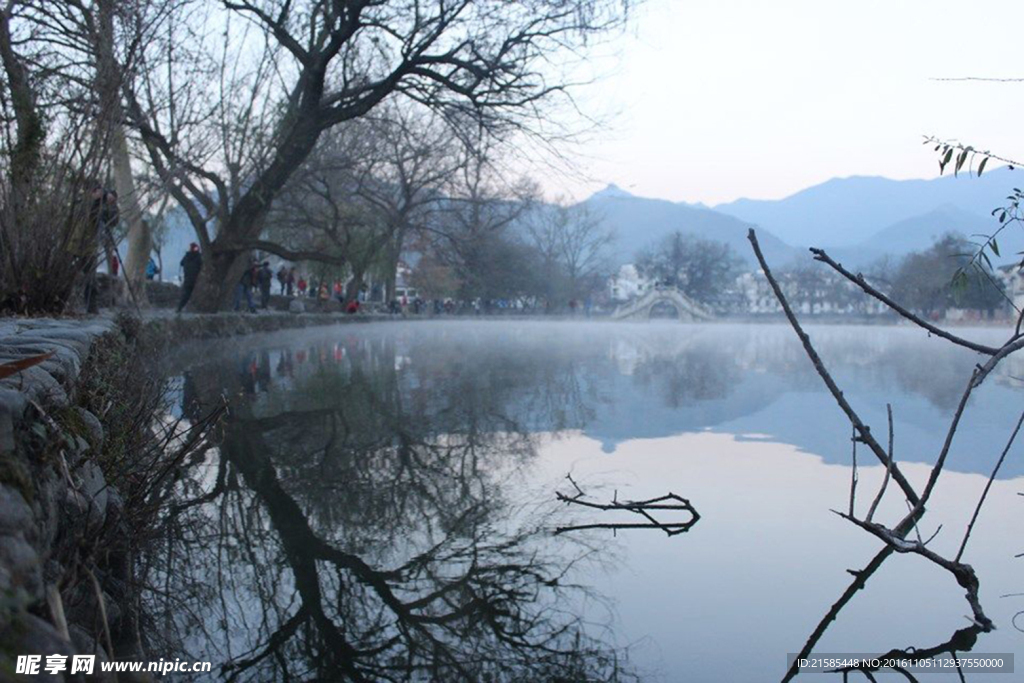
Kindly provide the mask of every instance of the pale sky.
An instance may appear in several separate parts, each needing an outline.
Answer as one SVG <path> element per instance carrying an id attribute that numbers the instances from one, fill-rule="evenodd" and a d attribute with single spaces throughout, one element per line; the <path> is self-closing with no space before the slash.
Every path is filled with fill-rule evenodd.
<path id="1" fill-rule="evenodd" d="M 605 77 L 582 91 L 579 104 L 598 115 L 616 113 L 607 130 L 594 136 L 578 159 L 579 167 L 591 180 L 547 177 L 544 190 L 583 198 L 612 181 L 636 195 L 711 204 L 742 197 L 779 198 L 833 177 L 877 174 L 893 178 L 925 178 L 937 176 L 937 155 L 921 143 L 925 133 L 958 140 L 1013 158 L 1024 156 L 1020 112 L 1024 110 L 1024 83 L 939 82 L 936 78 L 979 76 L 998 78 L 1024 77 L 1017 35 L 1024 24 L 1024 3 L 1020 0 L 649 0 L 633 15 L 630 28 L 591 63 Z"/>

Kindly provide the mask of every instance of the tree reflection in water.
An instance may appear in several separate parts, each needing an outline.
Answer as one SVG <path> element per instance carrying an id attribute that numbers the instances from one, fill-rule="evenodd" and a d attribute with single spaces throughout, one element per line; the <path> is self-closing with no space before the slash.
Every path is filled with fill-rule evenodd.
<path id="1" fill-rule="evenodd" d="M 508 487 L 517 468 L 534 456 L 536 440 L 502 409 L 505 388 L 497 374 L 483 396 L 478 375 L 460 387 L 458 371 L 449 375 L 442 405 L 400 388 L 397 368 L 402 362 L 392 343 L 359 341 L 343 346 L 316 347 L 277 359 L 275 379 L 268 354 L 242 355 L 232 374 L 225 363 L 196 368 L 186 376 L 185 411 L 198 415 L 230 394 L 230 407 L 219 438 L 219 453 L 189 472 L 182 484 L 182 498 L 150 563 L 162 589 L 151 600 L 151 612 L 179 633 L 179 647 L 191 657 L 222 662 L 222 675 L 230 680 L 495 680 L 579 681 L 627 679 L 622 653 L 590 635 L 580 614 L 585 601 L 595 597 L 571 579 L 573 566 L 596 553 L 586 541 L 552 539 L 550 511 L 523 504 Z"/>
<path id="2" fill-rule="evenodd" d="M 188 373 L 185 401 L 198 417 L 227 394 L 232 405 L 216 456 L 186 472 L 179 506 L 161 550 L 149 559 L 162 581 L 152 607 L 174 614 L 187 651 L 224 663 L 226 676 L 243 680 L 611 679 L 622 676 L 615 650 L 585 636 L 580 618 L 585 592 L 570 583 L 566 571 L 593 548 L 562 545 L 548 533 L 561 522 L 524 506 L 515 474 L 533 459 L 539 435 L 577 429 L 608 444 L 715 428 L 734 433 L 772 432 L 774 438 L 846 464 L 846 450 L 833 449 L 818 378 L 789 331 L 769 326 L 687 328 L 561 328 L 556 339 L 551 328 L 467 327 L 447 323 L 406 332 L 398 324 L 385 331 L 341 334 L 346 341 L 237 354 L 226 361 L 210 353 Z M 813 335 L 852 397 L 898 396 L 904 413 L 924 424 L 948 403 L 957 372 L 974 364 L 973 354 L 944 347 L 922 354 L 920 342 L 897 330 L 849 331 L 821 326 Z M 856 573 L 849 589 L 823 618 L 805 647 L 812 648 L 885 557 Z M 987 473 L 991 465 L 982 455 L 1003 438 L 975 431 L 973 447 L 956 461 L 963 471 Z M 903 462 L 920 462 L 931 453 L 930 437 L 922 431 L 900 454 Z M 977 634 L 965 629 L 938 647 L 967 651 Z M 768 422 L 772 407 L 814 419 Z M 997 400 L 987 410 L 1015 412 L 1011 401 Z"/>

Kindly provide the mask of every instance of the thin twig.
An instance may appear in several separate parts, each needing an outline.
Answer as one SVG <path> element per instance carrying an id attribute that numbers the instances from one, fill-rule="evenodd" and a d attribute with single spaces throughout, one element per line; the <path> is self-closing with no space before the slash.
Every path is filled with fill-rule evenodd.
<path id="1" fill-rule="evenodd" d="M 935 531 L 927 540 L 923 541 L 922 545 L 926 546 L 932 542 L 938 535 L 943 527 L 943 525 L 939 524 Z"/>
<path id="2" fill-rule="evenodd" d="M 97 602 L 103 630 L 104 637 L 107 648 L 107 653 L 110 660 L 114 660 L 116 657 L 113 647 L 110 629 L 105 602 L 100 584 L 92 571 L 87 567 L 83 568 L 91 580 Z M 117 680 L 117 675 L 115 671 L 113 674 L 115 683 Z"/>
<path id="3" fill-rule="evenodd" d="M 894 452 L 894 434 L 892 410 L 891 404 L 887 404 L 888 432 L 888 448 L 889 462 L 886 467 L 886 471 L 879 491 L 871 505 L 867 514 L 866 521 L 871 521 L 884 495 L 891 476 L 891 464 L 895 461 Z"/>
<path id="4" fill-rule="evenodd" d="M 955 558 L 955 562 L 959 562 L 964 552 L 975 523 L 978 517 L 992 485 L 1002 465 L 1024 422 L 1024 413 L 1022 413 L 985 486 L 969 523 L 957 554 Z"/>
<path id="5" fill-rule="evenodd" d="M 919 543 L 921 543 L 922 539 L 919 526 L 918 527 L 917 518 L 913 516 L 914 507 L 907 501 L 908 514 L 907 519 L 911 520 L 912 529 L 917 537 Z"/>
<path id="6" fill-rule="evenodd" d="M 852 431 L 851 439 L 852 447 L 852 457 L 851 480 L 850 490 L 849 513 L 851 516 L 855 514 L 855 506 L 856 490 L 858 481 L 857 458 L 857 445 L 856 430 L 851 427 Z"/>
<path id="7" fill-rule="evenodd" d="M 576 498 L 580 498 L 585 496 L 584 492 L 573 478 L 569 472 L 566 477 L 578 492 Z"/>
<path id="8" fill-rule="evenodd" d="M 963 82 L 967 81 L 980 82 L 997 82 L 1001 83 L 1010 82 L 1024 82 L 1024 78 L 1013 78 L 979 77 L 967 76 L 965 77 L 937 77 L 929 79 L 930 80 L 940 82 Z"/>
<path id="9" fill-rule="evenodd" d="M 966 408 L 972 391 L 981 383 L 977 379 L 981 372 L 980 368 L 975 368 L 965 390 L 962 395 L 946 434 L 941 451 L 932 468 L 927 482 L 919 500 L 915 502 L 904 521 L 905 523 L 918 518 L 923 514 L 925 505 L 934 489 L 942 472 L 952 444 L 953 439 L 959 427 L 959 423 Z M 993 358 L 999 357 L 997 353 Z"/>

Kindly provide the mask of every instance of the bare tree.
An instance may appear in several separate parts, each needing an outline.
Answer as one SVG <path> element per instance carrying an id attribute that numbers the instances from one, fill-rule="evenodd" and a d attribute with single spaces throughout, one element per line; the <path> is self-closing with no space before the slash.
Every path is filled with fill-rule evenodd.
<path id="1" fill-rule="evenodd" d="M 452 174 L 457 173 L 466 158 L 459 151 L 460 142 L 453 133 L 458 133 L 435 116 L 390 107 L 383 110 L 384 119 L 375 114 L 370 120 L 376 138 L 380 143 L 366 168 L 360 175 L 355 191 L 360 200 L 371 207 L 386 224 L 389 235 L 382 264 L 385 280 L 385 296 L 389 300 L 395 297 L 395 281 L 400 256 L 413 232 L 422 236 L 430 221 L 432 213 L 443 199 L 442 190 Z"/>
<path id="2" fill-rule="evenodd" d="M 582 297 L 609 268 L 610 248 L 616 238 L 614 232 L 605 226 L 604 220 L 585 204 L 569 205 L 561 198 L 552 206 L 542 206 L 528 218 L 528 231 L 533 244 L 548 264 L 546 270 L 550 279 L 564 279 L 564 287 L 552 287 L 553 292 L 560 290 L 563 297 L 569 299 Z"/>
<path id="3" fill-rule="evenodd" d="M 128 252 L 124 270 L 131 291 L 138 302 L 144 301 L 144 270 L 150 254 L 151 242 L 143 215 L 142 199 L 135 180 L 128 136 L 124 123 L 122 92 L 134 76 L 141 47 L 148 42 L 185 0 L 165 0 L 158 2 L 99 0 L 71 0 L 64 2 L 43 0 L 29 3 L 8 3 L 8 11 L 21 4 L 17 17 L 23 28 L 22 44 L 29 46 L 33 53 L 32 65 L 38 82 L 44 75 L 48 85 L 47 97 L 48 113 L 51 120 L 81 118 L 87 120 L 97 142 L 95 149 L 105 168 L 79 171 L 90 176 L 90 182 L 102 182 L 105 174 L 112 172 L 114 186 L 119 196 L 120 218 L 127 224 Z M 113 259 L 113 243 L 105 238 L 108 261 Z"/>
<path id="4" fill-rule="evenodd" d="M 93 6 L 78 3 L 83 27 L 91 44 L 95 66 L 94 73 L 95 89 L 99 99 L 98 113 L 109 134 L 109 146 L 115 187 L 118 194 L 121 218 L 127 225 L 128 248 L 124 264 L 124 273 L 130 295 L 136 305 L 146 305 L 145 272 L 152 248 L 152 238 L 148 224 L 144 219 L 142 206 L 133 173 L 121 100 L 122 82 L 130 76 L 127 61 L 131 58 L 126 55 L 119 59 L 116 53 L 119 41 L 123 47 L 126 41 L 129 52 L 134 49 L 132 44 L 146 39 L 147 25 L 151 18 L 143 15 L 148 4 L 115 2 L 115 0 L 96 0 Z M 118 17 L 123 29 L 140 32 L 139 35 L 120 36 L 115 35 L 115 21 Z"/>
<path id="5" fill-rule="evenodd" d="M 352 121 L 328 131 L 305 162 L 289 180 L 268 216 L 267 238 L 294 252 L 318 252 L 324 268 L 329 268 L 340 276 L 342 269 L 348 269 L 350 294 L 358 292 L 367 271 L 380 261 L 392 235 L 392 227 L 378 211 L 360 200 L 357 191 L 376 152 L 378 141 L 371 126 L 364 121 Z"/>
<path id="6" fill-rule="evenodd" d="M 6 78 L 8 94 L 15 121 L 15 140 L 10 150 L 10 164 L 8 169 L 10 180 L 10 199 L 5 209 L 10 218 L 23 212 L 31 194 L 33 183 L 41 161 L 45 139 L 45 130 L 36 92 L 30 80 L 30 75 L 24 57 L 16 52 L 11 26 L 15 8 L 14 3 L 8 3 L 0 12 L 0 53 Z"/>
<path id="7" fill-rule="evenodd" d="M 737 273 L 740 262 L 738 256 L 727 244 L 697 237 L 677 231 L 662 239 L 660 243 L 640 254 L 637 266 L 645 276 L 680 288 L 693 298 L 704 303 L 711 303 L 730 284 Z"/>
<path id="8" fill-rule="evenodd" d="M 990 263 L 983 261 L 973 265 L 971 253 L 973 248 L 970 242 L 961 235 L 950 233 L 941 237 L 928 249 L 906 255 L 893 276 L 892 287 L 892 297 L 927 317 L 944 315 L 948 308 L 959 307 L 991 312 L 1000 307 L 1013 304 L 1003 292 L 1002 285 L 997 282 Z"/>
<path id="9" fill-rule="evenodd" d="M 535 268 L 539 260 L 535 250 L 527 244 L 517 228 L 536 202 L 537 187 L 523 178 L 510 183 L 496 168 L 485 142 L 465 148 L 463 160 L 444 186 L 445 199 L 431 214 L 430 221 L 422 230 L 429 248 L 439 261 L 452 269 L 459 282 L 460 296 L 465 299 L 516 298 L 535 294 L 538 280 Z"/>
<path id="10" fill-rule="evenodd" d="M 435 117 L 384 105 L 372 114 L 340 125 L 324 133 L 314 151 L 292 177 L 269 215 L 267 236 L 294 250 L 318 250 L 337 266 L 344 265 L 348 271 L 347 299 L 355 298 L 371 269 L 380 270 L 388 298 L 393 297 L 398 260 L 412 233 L 425 230 L 432 209 L 443 199 L 442 188 L 463 159 L 447 125 Z"/>
<path id="11" fill-rule="evenodd" d="M 308 0 L 299 3 L 283 0 L 224 0 L 221 13 L 205 8 L 212 16 L 186 16 L 172 29 L 179 34 L 147 52 L 150 80 L 126 94 L 131 123 L 141 136 L 151 162 L 185 210 L 208 255 L 197 293 L 202 307 L 211 311 L 224 301 L 244 266 L 246 250 L 257 248 L 294 260 L 322 258 L 318 252 L 297 252 L 264 238 L 269 207 L 315 146 L 325 129 L 366 115 L 387 98 L 397 97 L 434 111 L 457 127 L 469 122 L 495 135 L 525 131 L 552 97 L 563 92 L 566 79 L 553 77 L 545 59 L 553 50 L 581 48 L 586 39 L 615 26 L 623 18 L 620 0 L 433 1 Z M 203 87 L 193 79 L 207 73 L 224 74 L 225 92 Z M 214 55 L 212 31 L 217 31 L 219 48 Z M 170 47 L 184 40 L 191 46 L 183 50 Z"/>
<path id="12" fill-rule="evenodd" d="M 94 270 L 97 245 L 96 231 L 89 216 L 88 180 L 98 176 L 107 150 L 107 128 L 91 112 L 89 91 L 76 77 L 83 67 L 69 56 L 76 45 L 53 47 L 55 39 L 39 21 L 49 12 L 64 10 L 64 4 L 8 1 L 0 10 L 0 56 L 6 78 L 0 79 L 0 129 L 5 153 L 0 155 L 0 248 L 4 262 L 0 271 L 1 307 L 22 312 L 56 312 L 68 308 L 79 275 Z"/>

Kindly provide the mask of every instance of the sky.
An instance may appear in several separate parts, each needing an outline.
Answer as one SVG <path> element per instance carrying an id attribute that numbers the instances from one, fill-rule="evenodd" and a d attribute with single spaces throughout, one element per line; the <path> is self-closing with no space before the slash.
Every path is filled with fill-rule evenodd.
<path id="1" fill-rule="evenodd" d="M 635 195 L 714 205 L 741 197 L 778 199 L 834 177 L 877 175 L 898 179 L 935 177 L 938 173 L 937 154 L 921 144 L 926 134 L 956 140 L 1012 158 L 1024 157 L 1018 118 L 1024 104 L 1024 84 L 936 80 L 963 77 L 1024 78 L 1015 32 L 1024 24 L 1024 2 L 1015 0 L 649 0 L 631 15 L 628 27 L 595 54 L 586 68 L 601 75 L 597 82 L 576 91 L 580 108 L 605 123 L 571 152 L 578 174 L 551 174 L 541 182 L 546 193 L 581 199 L 612 182 Z"/>

